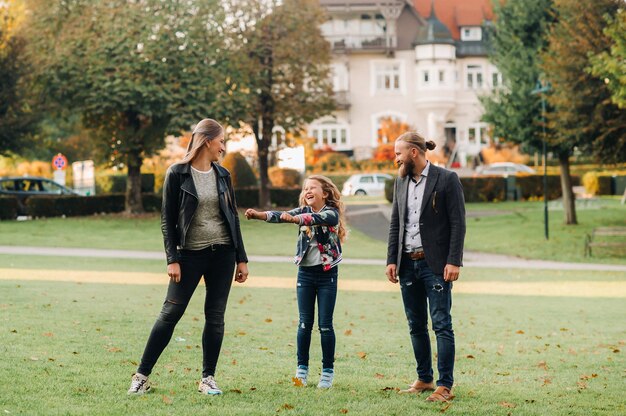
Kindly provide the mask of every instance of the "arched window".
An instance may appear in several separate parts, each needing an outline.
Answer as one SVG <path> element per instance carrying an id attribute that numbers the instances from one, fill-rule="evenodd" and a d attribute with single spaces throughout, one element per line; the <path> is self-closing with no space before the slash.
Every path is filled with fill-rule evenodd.
<path id="1" fill-rule="evenodd" d="M 316 139 L 316 147 L 320 147 L 329 146 L 336 150 L 350 150 L 349 129 L 349 125 L 339 120 L 330 119 L 328 120 L 319 121 L 309 125 L 309 136 Z"/>

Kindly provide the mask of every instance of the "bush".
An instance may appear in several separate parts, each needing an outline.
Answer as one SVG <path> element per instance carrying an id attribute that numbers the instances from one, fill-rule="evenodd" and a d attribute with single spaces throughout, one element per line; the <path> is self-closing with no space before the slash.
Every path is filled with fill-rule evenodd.
<path id="1" fill-rule="evenodd" d="M 222 166 L 229 170 L 234 189 L 257 186 L 258 184 L 256 176 L 251 167 L 245 158 L 241 153 L 236 152 L 232 153 L 228 153 L 224 158 L 222 162 Z"/>
<path id="2" fill-rule="evenodd" d="M 516 184 L 519 190 L 518 199 L 522 199 L 524 200 L 543 196 L 543 175 L 527 175 L 516 177 Z M 561 198 L 562 194 L 561 180 L 559 175 L 547 175 L 547 188 L 548 193 L 547 198 L 550 200 Z M 571 179 L 573 186 L 577 186 L 580 182 L 580 177 L 572 175 Z"/>
<path id="3" fill-rule="evenodd" d="M 588 194 L 595 195 L 599 194 L 600 186 L 598 175 L 596 172 L 590 172 L 585 173 L 582 178 L 582 183 L 585 189 Z"/>
<path id="4" fill-rule="evenodd" d="M 7 219 L 16 219 L 18 212 L 18 203 L 16 198 L 12 197 L 0 197 L 0 220 Z"/>
<path id="5" fill-rule="evenodd" d="M 35 217 L 80 216 L 92 215 L 102 213 L 116 213 L 124 211 L 125 207 L 125 194 L 116 193 L 118 194 L 100 195 L 86 197 L 78 196 L 44 196 L 27 199 L 26 204 L 27 215 Z M 142 200 L 144 205 L 144 209 L 149 212 L 156 212 L 160 211 L 161 199 L 157 194 L 142 194 Z"/>
<path id="6" fill-rule="evenodd" d="M 387 179 L 385 182 L 385 186 L 384 190 L 385 198 L 390 202 L 394 201 L 393 200 L 393 196 L 394 190 L 395 179 Z"/>
<path id="7" fill-rule="evenodd" d="M 506 199 L 506 181 L 504 177 L 497 177 L 464 177 L 460 178 L 463 188 L 465 202 L 483 202 L 502 201 Z"/>
<path id="8" fill-rule="evenodd" d="M 277 207 L 290 208 L 298 206 L 298 201 L 301 190 L 298 188 L 270 188 L 270 195 L 273 205 L 277 206 Z M 259 189 L 256 187 L 250 187 L 248 188 L 240 188 L 235 190 L 237 206 L 240 208 L 258 207 L 259 203 Z"/>
<path id="9" fill-rule="evenodd" d="M 122 193 L 126 193 L 127 174 L 107 174 L 105 175 L 96 175 L 96 195 Z M 141 193 L 153 193 L 155 188 L 155 175 L 152 173 L 141 173 Z"/>
<path id="10" fill-rule="evenodd" d="M 314 171 L 323 171 L 330 172 L 343 171 L 348 170 L 354 168 L 354 165 L 347 155 L 337 152 L 324 153 L 319 159 L 318 159 L 313 168 Z"/>
<path id="11" fill-rule="evenodd" d="M 272 186 L 277 187 L 299 187 L 301 180 L 301 176 L 300 172 L 294 169 L 274 167 L 268 168 L 268 175 Z"/>

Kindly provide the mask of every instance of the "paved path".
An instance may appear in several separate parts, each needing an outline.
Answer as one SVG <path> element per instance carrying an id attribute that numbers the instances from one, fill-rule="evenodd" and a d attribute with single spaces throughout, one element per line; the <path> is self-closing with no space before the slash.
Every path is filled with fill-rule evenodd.
<path id="1" fill-rule="evenodd" d="M 626 272 L 626 265 L 619 265 L 584 263 L 572 263 L 538 260 L 530 260 L 512 256 L 465 251 L 464 256 L 464 267 L 471 268 L 535 269 L 560 270 L 584 270 L 607 271 Z M 105 249 L 65 248 L 6 246 L 0 246 L 0 254 L 76 257 L 108 258 L 127 259 L 165 260 L 163 253 L 154 251 L 113 250 Z M 248 259 L 252 262 L 292 263 L 292 258 L 287 256 L 266 256 L 250 255 Z M 345 258 L 342 263 L 347 264 L 385 266 L 385 260 L 379 259 L 367 259 Z"/>

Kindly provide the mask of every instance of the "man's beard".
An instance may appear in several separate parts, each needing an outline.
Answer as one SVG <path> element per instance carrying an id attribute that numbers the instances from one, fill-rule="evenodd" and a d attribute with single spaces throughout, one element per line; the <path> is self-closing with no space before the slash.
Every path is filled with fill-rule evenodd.
<path id="1" fill-rule="evenodd" d="M 404 178 L 408 176 L 412 176 L 415 168 L 415 162 L 411 159 L 407 159 L 407 160 L 403 162 L 399 168 L 398 174 L 403 178 Z"/>

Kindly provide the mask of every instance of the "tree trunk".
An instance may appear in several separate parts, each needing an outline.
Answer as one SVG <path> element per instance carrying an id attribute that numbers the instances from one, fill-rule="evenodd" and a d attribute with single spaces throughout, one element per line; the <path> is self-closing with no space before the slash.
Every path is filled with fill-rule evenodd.
<path id="1" fill-rule="evenodd" d="M 141 195 L 141 167 L 142 163 L 141 152 L 133 151 L 128 154 L 127 159 L 127 167 L 128 173 L 126 189 L 125 208 L 125 212 L 129 214 L 136 214 L 144 212 Z"/>
<path id="2" fill-rule="evenodd" d="M 269 165 L 268 161 L 269 149 L 269 143 L 265 135 L 265 129 L 260 129 L 261 122 L 253 124 L 252 129 L 256 139 L 257 147 L 257 154 L 259 169 L 259 197 L 258 199 L 259 207 L 263 209 L 267 209 L 271 207 L 271 199 L 269 191 L 269 184 L 268 169 Z"/>
<path id="3" fill-rule="evenodd" d="M 569 225 L 573 225 L 577 224 L 575 204 L 575 199 L 572 187 L 572 182 L 570 173 L 569 156 L 569 152 L 564 152 L 559 155 L 560 174 L 562 193 L 562 199 L 563 203 L 565 224 Z"/>

